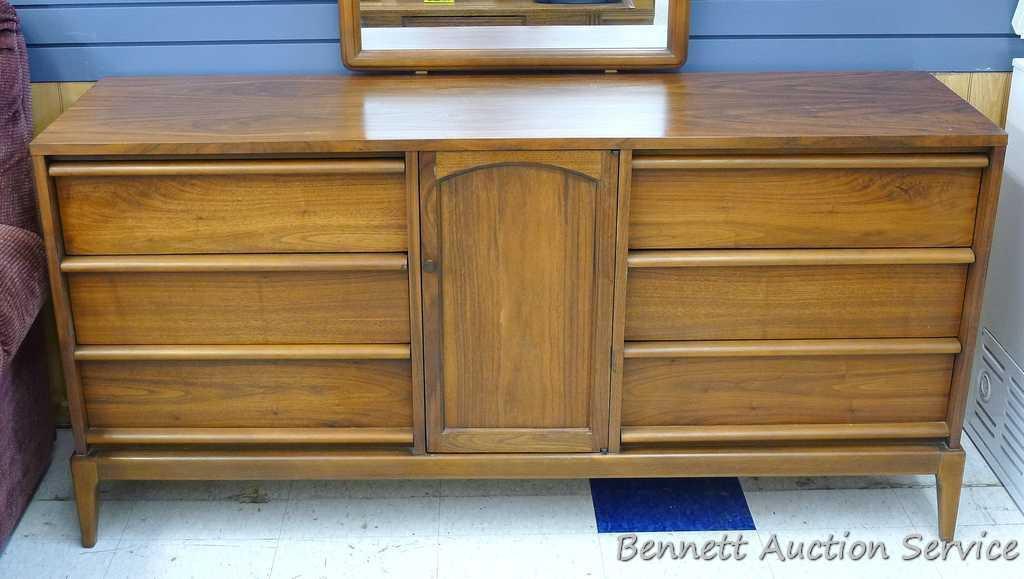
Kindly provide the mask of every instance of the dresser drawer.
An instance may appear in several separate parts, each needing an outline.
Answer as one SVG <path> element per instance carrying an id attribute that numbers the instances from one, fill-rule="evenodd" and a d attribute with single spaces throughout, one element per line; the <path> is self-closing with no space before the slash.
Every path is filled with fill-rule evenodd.
<path id="1" fill-rule="evenodd" d="M 833 251 L 810 252 L 790 251 L 763 252 L 755 251 L 631 252 L 626 295 L 626 340 L 707 340 L 950 337 L 958 334 L 968 261 L 974 259 L 970 249 L 955 250 Z"/>
<path id="2" fill-rule="evenodd" d="M 410 339 L 408 278 L 403 255 L 374 256 L 240 256 L 227 258 L 196 256 L 177 258 L 141 257 L 128 260 L 105 260 L 98 258 L 70 258 L 62 267 L 66 273 L 78 344 L 297 344 L 408 343 Z"/>
<path id="3" fill-rule="evenodd" d="M 53 165 L 66 252 L 71 255 L 170 254 L 308 252 L 371 252 L 406 251 L 407 233 L 404 161 L 397 159 L 372 160 L 256 161 L 119 163 L 59 163 Z"/>
<path id="4" fill-rule="evenodd" d="M 630 247 L 635 249 L 712 248 L 775 248 L 942 247 L 971 246 L 982 168 L 988 162 L 984 155 L 890 156 L 862 157 L 638 157 L 633 164 L 630 217 Z"/>
<path id="5" fill-rule="evenodd" d="M 859 355 L 744 357 L 699 357 L 626 359 L 623 372 L 622 422 L 624 427 L 641 426 L 755 425 L 932 422 L 945 420 L 954 356 L 950 354 L 935 355 Z"/>
<path id="6" fill-rule="evenodd" d="M 90 426 L 94 428 L 315 428 L 412 427 L 412 383 L 410 362 L 406 360 L 151 360 L 123 361 L 80 361 L 80 375 Z"/>

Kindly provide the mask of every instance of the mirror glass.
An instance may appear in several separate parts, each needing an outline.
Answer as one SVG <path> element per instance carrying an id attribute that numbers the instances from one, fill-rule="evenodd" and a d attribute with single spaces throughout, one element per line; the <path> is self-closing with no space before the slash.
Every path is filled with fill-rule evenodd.
<path id="1" fill-rule="evenodd" d="M 665 50 L 668 45 L 670 0 L 359 0 L 358 5 L 362 50 L 532 50 L 543 49 L 566 50 Z"/>

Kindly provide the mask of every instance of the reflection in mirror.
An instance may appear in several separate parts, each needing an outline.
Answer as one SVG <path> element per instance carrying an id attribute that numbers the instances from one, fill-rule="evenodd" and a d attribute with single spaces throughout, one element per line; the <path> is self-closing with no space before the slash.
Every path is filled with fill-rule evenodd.
<path id="1" fill-rule="evenodd" d="M 583 26 L 606 25 L 651 25 L 655 19 L 655 0 L 428 0 L 363 0 L 360 4 L 362 26 L 367 28 L 388 27 L 516 26 Z"/>
<path id="2" fill-rule="evenodd" d="M 359 0 L 358 4 L 362 46 L 366 50 L 452 49 L 488 50 L 561 49 L 574 50 L 617 49 L 665 50 L 668 42 L 669 0 Z"/>

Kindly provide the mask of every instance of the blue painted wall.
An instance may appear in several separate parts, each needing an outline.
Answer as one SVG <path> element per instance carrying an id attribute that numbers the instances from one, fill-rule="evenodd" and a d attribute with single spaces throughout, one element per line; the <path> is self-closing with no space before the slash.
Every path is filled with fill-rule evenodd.
<path id="1" fill-rule="evenodd" d="M 330 74 L 342 72 L 338 47 L 338 8 L 335 0 L 13 0 L 25 24 L 34 81 L 80 81 L 115 75 L 222 74 Z M 692 0 L 692 34 L 687 71 L 851 70 L 1009 71 L 1011 58 L 1024 56 L 1024 41 L 1013 35 L 1009 22 L 1017 0 Z"/>

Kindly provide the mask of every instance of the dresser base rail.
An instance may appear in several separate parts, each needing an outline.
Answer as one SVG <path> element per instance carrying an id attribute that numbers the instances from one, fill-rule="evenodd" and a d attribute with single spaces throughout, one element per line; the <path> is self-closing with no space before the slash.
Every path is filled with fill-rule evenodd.
<path id="1" fill-rule="evenodd" d="M 583 453 L 491 454 L 437 454 L 415 455 L 408 449 L 99 449 L 71 459 L 84 547 L 96 544 L 98 503 L 97 486 L 100 480 L 320 480 L 343 479 L 450 479 L 674 477 L 895 475 L 936 474 L 940 536 L 950 541 L 954 530 L 965 459 L 962 449 L 950 449 L 943 443 L 922 442 L 897 444 L 746 447 L 708 447 L 679 449 L 639 448 L 611 454 Z"/>

